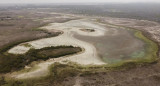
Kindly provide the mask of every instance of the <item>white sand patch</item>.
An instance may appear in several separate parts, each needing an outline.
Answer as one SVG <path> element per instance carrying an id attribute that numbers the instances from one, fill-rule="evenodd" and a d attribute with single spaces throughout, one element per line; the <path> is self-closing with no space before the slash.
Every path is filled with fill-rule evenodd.
<path id="1" fill-rule="evenodd" d="M 93 45 L 83 41 L 77 39 L 73 37 L 73 35 L 76 31 L 77 34 L 88 36 L 102 36 L 104 35 L 106 30 L 105 27 L 97 23 L 91 21 L 81 20 L 74 20 L 64 23 L 54 23 L 48 26 L 44 27 L 42 28 L 44 28 L 51 31 L 52 30 L 60 30 L 64 32 L 62 35 L 55 37 L 50 38 L 46 38 L 29 42 L 26 43 L 28 43 L 31 45 L 32 45 L 33 48 L 38 49 L 51 46 L 59 46 L 63 45 L 70 46 L 70 45 L 83 48 L 85 51 L 82 53 L 77 54 L 75 55 L 65 56 L 48 60 L 48 61 L 43 62 L 38 64 L 39 68 L 36 70 L 30 72 L 14 75 L 13 77 L 22 79 L 23 78 L 31 78 L 35 77 L 46 76 L 49 70 L 48 71 L 48 66 L 56 62 L 62 62 L 67 60 L 69 61 L 79 63 L 77 64 L 88 65 L 92 64 L 95 65 L 101 65 L 106 64 L 99 58 L 97 54 L 96 49 Z M 25 47 L 24 47 L 17 45 L 19 46 L 16 46 L 10 50 L 9 49 L 9 53 L 20 54 L 25 53 L 30 49 Z M 96 30 L 94 31 L 96 32 L 86 32 L 79 30 L 82 29 L 89 29 L 87 28 Z"/>
<path id="2" fill-rule="evenodd" d="M 28 51 L 29 51 L 30 47 L 21 46 L 17 46 L 13 48 L 8 51 L 8 53 L 19 54 L 23 54 Z"/>

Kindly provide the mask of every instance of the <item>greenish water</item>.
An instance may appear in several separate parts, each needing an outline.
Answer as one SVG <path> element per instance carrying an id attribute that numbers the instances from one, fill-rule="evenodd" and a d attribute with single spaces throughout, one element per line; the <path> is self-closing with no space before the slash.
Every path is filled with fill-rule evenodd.
<path id="1" fill-rule="evenodd" d="M 99 37 L 83 36 L 79 35 L 75 35 L 75 37 L 79 39 L 90 43 L 94 45 L 96 48 L 99 56 L 104 62 L 109 63 L 109 64 L 122 62 L 129 61 L 134 60 L 132 61 L 139 60 L 152 60 L 157 58 L 157 54 L 158 48 L 157 44 L 145 37 L 140 31 L 122 27 L 121 28 L 111 27 L 112 28 L 107 28 L 107 30 L 106 35 Z"/>

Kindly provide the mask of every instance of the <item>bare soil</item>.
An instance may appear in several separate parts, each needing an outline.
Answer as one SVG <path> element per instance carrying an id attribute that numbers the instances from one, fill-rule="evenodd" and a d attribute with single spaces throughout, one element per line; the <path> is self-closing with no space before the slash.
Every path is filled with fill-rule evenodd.
<path id="1" fill-rule="evenodd" d="M 31 40 L 33 39 L 46 37 L 50 35 L 51 35 L 50 33 L 47 33 L 43 31 L 39 30 L 36 29 L 40 27 L 43 26 L 44 26 L 52 22 L 63 22 L 68 21 L 73 19 L 75 18 L 55 18 L 63 15 L 58 14 L 54 14 L 37 12 L 37 10 L 23 9 L 18 9 L 12 10 L 8 9 L 4 11 L 1 11 L 0 14 L 0 47 L 2 47 L 15 42 L 23 40 Z M 60 33 L 54 32 L 53 33 L 52 31 L 52 35 L 54 34 L 56 35 Z"/>

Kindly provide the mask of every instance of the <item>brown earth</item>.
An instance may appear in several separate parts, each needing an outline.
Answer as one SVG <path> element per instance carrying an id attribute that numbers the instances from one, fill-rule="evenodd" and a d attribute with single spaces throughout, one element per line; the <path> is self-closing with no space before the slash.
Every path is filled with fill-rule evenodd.
<path id="1" fill-rule="evenodd" d="M 134 67 L 136 68 L 126 69 L 118 70 L 107 72 L 99 72 L 91 74 L 80 76 L 77 78 L 81 80 L 80 83 L 81 86 L 159 86 L 160 82 L 160 71 L 159 66 L 160 68 L 160 64 L 158 61 L 158 63 L 150 65 L 140 66 Z M 62 81 L 64 82 L 59 86 L 71 86 L 71 84 L 68 84 L 72 81 L 76 82 L 77 77 L 71 77 L 64 79 L 66 81 Z"/>
<path id="2" fill-rule="evenodd" d="M 57 14 L 52 14 L 40 13 L 36 11 L 38 10 L 19 9 L 21 10 L 9 10 L 8 8 L 8 10 L 0 12 L 0 47 L 2 47 L 15 42 L 19 41 L 30 40 L 40 38 L 46 37 L 52 35 L 56 35 L 60 34 L 56 32 L 52 32 L 52 34 L 45 31 L 39 30 L 36 29 L 40 27 L 43 26 L 44 26 L 52 22 L 63 22 L 71 20 L 76 18 L 55 18 L 63 15 Z"/>

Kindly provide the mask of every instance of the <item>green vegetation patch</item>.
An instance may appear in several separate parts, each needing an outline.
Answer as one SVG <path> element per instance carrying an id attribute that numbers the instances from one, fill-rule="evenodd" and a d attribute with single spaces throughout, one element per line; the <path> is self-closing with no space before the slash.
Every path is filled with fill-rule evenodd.
<path id="1" fill-rule="evenodd" d="M 0 73 L 5 73 L 15 71 L 23 68 L 27 65 L 34 61 L 43 60 L 47 60 L 51 58 L 56 58 L 62 56 L 74 54 L 79 52 L 83 50 L 82 49 L 78 47 L 68 46 L 58 46 L 54 47 L 48 47 L 40 49 L 33 49 L 29 50 L 29 52 L 23 55 L 18 55 L 6 53 L 4 54 L 0 54 Z"/>
<path id="2" fill-rule="evenodd" d="M 80 29 L 81 31 L 88 32 L 95 32 L 95 30 L 93 29 Z"/>
<path id="3" fill-rule="evenodd" d="M 158 52 L 158 49 L 159 51 L 158 46 L 155 42 L 154 42 L 151 40 L 150 40 L 143 35 L 142 32 L 138 31 L 136 31 L 135 34 L 136 37 L 142 40 L 146 43 L 146 48 L 145 57 L 144 55 L 145 59 L 149 59 L 154 60 L 158 59 L 158 54 L 157 56 Z"/>
<path id="4" fill-rule="evenodd" d="M 73 54 L 78 52 L 82 51 L 82 49 L 78 47 L 68 46 L 59 46 L 55 47 L 48 47 L 40 49 L 32 49 L 27 53 L 25 54 L 31 56 L 31 57 L 35 57 L 37 59 L 41 59 L 46 60 L 50 58 L 56 58 L 62 56 Z"/>
<path id="5" fill-rule="evenodd" d="M 32 45 L 28 43 L 25 43 L 20 45 L 27 47 L 32 47 Z"/>

